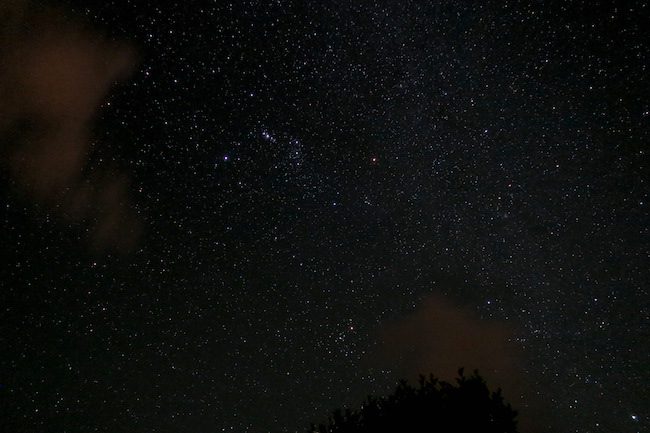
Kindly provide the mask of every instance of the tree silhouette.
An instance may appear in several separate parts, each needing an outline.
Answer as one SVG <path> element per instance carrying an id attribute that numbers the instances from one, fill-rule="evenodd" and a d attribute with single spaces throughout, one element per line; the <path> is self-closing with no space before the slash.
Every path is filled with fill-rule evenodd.
<path id="1" fill-rule="evenodd" d="M 438 380 L 431 375 L 428 379 L 420 375 L 419 387 L 413 387 L 402 379 L 393 394 L 379 398 L 369 397 L 364 405 L 358 410 L 336 410 L 330 417 L 327 425 L 321 424 L 317 429 L 312 423 L 310 433 L 381 433 L 385 432 L 398 433 L 417 433 L 422 432 L 433 433 L 464 432 L 499 433 L 517 433 L 516 411 L 505 403 L 499 388 L 496 392 L 490 392 L 486 383 L 476 370 L 471 377 L 465 377 L 461 368 L 455 385 Z"/>

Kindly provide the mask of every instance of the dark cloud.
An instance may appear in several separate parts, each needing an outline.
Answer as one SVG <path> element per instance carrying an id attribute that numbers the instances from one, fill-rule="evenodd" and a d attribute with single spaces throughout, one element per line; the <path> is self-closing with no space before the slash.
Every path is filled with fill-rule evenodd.
<path id="1" fill-rule="evenodd" d="M 377 353 L 373 354 L 373 362 L 379 367 L 393 370 L 402 377 L 413 380 L 420 374 L 433 374 L 442 380 L 451 381 L 455 378 L 459 367 L 463 367 L 468 371 L 478 370 L 492 389 L 503 388 L 505 398 L 521 412 L 521 431 L 526 432 L 536 431 L 532 421 L 540 415 L 538 409 L 526 403 L 534 399 L 533 390 L 523 370 L 523 355 L 514 343 L 515 330 L 506 323 L 482 319 L 470 310 L 458 307 L 440 295 L 431 295 L 421 303 L 419 307 L 409 315 L 383 324 L 379 331 L 379 348 Z"/>
<path id="2" fill-rule="evenodd" d="M 103 167 L 93 175 L 83 174 L 91 151 L 93 121 L 98 109 L 113 84 L 127 76 L 134 64 L 134 51 L 127 45 L 107 40 L 98 33 L 66 17 L 57 9 L 40 7 L 29 2 L 13 1 L 0 5 L 0 119 L 1 163 L 18 189 L 32 200 L 48 206 L 64 220 L 83 221 L 91 226 L 91 244 L 100 249 L 128 249 L 137 235 L 139 225 L 131 209 L 128 196 L 128 176 L 109 167 Z"/>

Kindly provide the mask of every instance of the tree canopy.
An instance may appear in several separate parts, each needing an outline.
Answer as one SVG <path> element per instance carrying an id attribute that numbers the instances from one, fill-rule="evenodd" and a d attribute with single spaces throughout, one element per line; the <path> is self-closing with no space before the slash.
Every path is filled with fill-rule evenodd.
<path id="1" fill-rule="evenodd" d="M 337 410 L 330 416 L 327 424 L 321 424 L 318 428 L 312 424 L 310 433 L 366 433 L 400 432 L 417 433 L 421 432 L 436 433 L 459 432 L 504 433 L 517 433 L 516 411 L 504 401 L 500 389 L 494 392 L 489 391 L 486 383 L 477 371 L 467 378 L 460 368 L 455 384 L 437 380 L 433 375 L 428 377 L 420 376 L 419 385 L 415 387 L 402 380 L 391 395 L 379 398 L 371 397 L 357 410 Z"/>

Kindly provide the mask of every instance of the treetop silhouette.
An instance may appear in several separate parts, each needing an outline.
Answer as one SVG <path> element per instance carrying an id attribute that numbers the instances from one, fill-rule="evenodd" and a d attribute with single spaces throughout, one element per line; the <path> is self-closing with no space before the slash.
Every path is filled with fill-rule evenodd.
<path id="1" fill-rule="evenodd" d="M 428 378 L 420 375 L 418 388 L 411 386 L 405 380 L 401 380 L 395 391 L 387 397 L 369 397 L 359 410 L 337 410 L 330 416 L 327 424 L 321 424 L 317 429 L 312 423 L 310 433 L 381 433 L 386 432 L 399 433 L 403 432 L 414 433 L 424 432 L 433 433 L 461 432 L 502 433 L 517 433 L 516 411 L 504 401 L 500 389 L 491 393 L 486 383 L 477 371 L 467 378 L 461 368 L 456 379 L 456 384 L 440 381 L 431 374 Z"/>

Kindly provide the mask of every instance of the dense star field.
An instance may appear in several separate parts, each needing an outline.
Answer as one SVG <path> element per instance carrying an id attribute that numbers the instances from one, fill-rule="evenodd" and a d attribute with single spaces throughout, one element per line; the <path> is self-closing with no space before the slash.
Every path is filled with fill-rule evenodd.
<path id="1" fill-rule="evenodd" d="M 2 214 L 0 293 L 0 430 L 11 432 L 300 432 L 338 406 L 358 406 L 367 395 L 390 393 L 400 377 L 414 378 L 419 372 L 451 377 L 457 367 L 477 368 L 519 411 L 522 432 L 642 432 L 650 427 L 648 176 L 649 105 L 647 28 L 650 5 L 643 1 L 629 3 L 508 1 L 209 1 L 202 2 L 106 1 L 0 2 L 0 43 L 0 151 Z"/>

